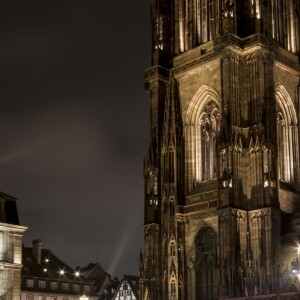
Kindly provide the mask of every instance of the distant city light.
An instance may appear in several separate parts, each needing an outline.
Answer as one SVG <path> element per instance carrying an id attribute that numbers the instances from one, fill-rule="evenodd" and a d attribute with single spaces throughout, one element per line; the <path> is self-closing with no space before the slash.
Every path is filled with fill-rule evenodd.
<path id="1" fill-rule="evenodd" d="M 62 269 L 59 271 L 60 275 L 64 275 L 65 271 Z"/>
<path id="2" fill-rule="evenodd" d="M 46 272 L 47 272 L 47 268 L 44 268 L 43 271 Z"/>
<path id="3" fill-rule="evenodd" d="M 47 259 L 46 257 L 45 262 L 48 263 L 49 261 L 48 257 Z"/>

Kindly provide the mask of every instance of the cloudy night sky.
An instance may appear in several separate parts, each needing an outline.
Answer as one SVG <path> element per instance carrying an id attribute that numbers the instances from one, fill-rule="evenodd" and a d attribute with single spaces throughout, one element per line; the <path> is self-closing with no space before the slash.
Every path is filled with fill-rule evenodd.
<path id="1" fill-rule="evenodd" d="M 143 246 L 143 158 L 146 153 L 149 137 L 149 95 L 143 90 L 143 71 L 150 66 L 150 0 L 113 1 L 93 0 L 1 0 L 0 5 L 0 94 L 0 190 L 17 198 L 17 203 L 21 225 L 29 227 L 24 238 L 25 245 L 30 246 L 33 239 L 42 239 L 42 246 L 51 250 L 72 267 L 86 265 L 97 260 L 111 275 L 120 277 L 124 274 L 138 274 L 139 251 Z"/>

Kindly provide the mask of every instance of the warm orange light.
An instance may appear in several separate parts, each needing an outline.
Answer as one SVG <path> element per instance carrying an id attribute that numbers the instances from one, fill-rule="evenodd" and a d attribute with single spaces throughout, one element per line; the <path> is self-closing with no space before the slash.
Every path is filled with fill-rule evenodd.
<path id="1" fill-rule="evenodd" d="M 78 299 L 83 300 L 88 300 L 89 298 L 84 294 Z"/>

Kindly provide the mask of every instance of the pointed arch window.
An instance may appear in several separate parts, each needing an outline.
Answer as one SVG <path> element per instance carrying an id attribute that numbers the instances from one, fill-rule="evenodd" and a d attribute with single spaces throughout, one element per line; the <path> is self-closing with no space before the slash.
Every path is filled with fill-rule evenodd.
<path id="1" fill-rule="evenodd" d="M 213 102 L 207 104 L 200 118 L 200 140 L 201 170 L 201 177 L 202 181 L 205 181 L 213 179 L 217 177 L 217 173 L 216 172 L 217 168 L 216 161 L 216 142 L 218 134 L 220 129 L 221 121 L 221 116 L 219 110 Z"/>
<path id="2" fill-rule="evenodd" d="M 185 167 L 186 173 L 186 188 L 188 192 L 199 185 L 199 183 L 217 178 L 216 142 L 220 131 L 221 123 L 221 113 L 220 109 L 221 105 L 221 100 L 219 94 L 211 87 L 207 85 L 201 86 L 192 99 L 189 105 L 186 116 L 185 125 L 185 151 L 186 163 Z"/>
<path id="3" fill-rule="evenodd" d="M 158 169 L 156 168 L 150 168 L 147 170 L 146 181 L 146 194 L 148 195 L 152 194 L 156 196 L 158 195 L 158 184 L 157 179 Z"/>
<path id="4" fill-rule="evenodd" d="M 277 135 L 278 157 L 278 176 L 280 180 L 292 184 L 297 182 L 299 175 L 299 153 L 298 130 L 298 124 L 297 115 L 295 110 L 294 105 L 287 91 L 283 86 L 278 86 L 276 90 L 277 112 Z"/>
<path id="5" fill-rule="evenodd" d="M 176 254 L 175 245 L 176 244 L 172 243 L 170 245 L 170 252 L 171 256 L 175 256 Z"/>
<path id="6" fill-rule="evenodd" d="M 278 153 L 279 179 L 284 181 L 288 181 L 288 179 L 286 173 L 285 159 L 286 155 L 286 147 L 285 143 L 286 145 L 285 139 L 286 141 L 285 133 L 286 121 L 283 116 L 280 110 L 277 113 L 277 133 Z"/>
<path id="7" fill-rule="evenodd" d="M 4 245 L 4 232 L 0 231 L 0 261 L 1 261 L 5 260 Z"/>
<path id="8" fill-rule="evenodd" d="M 171 296 L 176 296 L 176 286 L 175 281 L 172 281 L 171 284 Z"/>

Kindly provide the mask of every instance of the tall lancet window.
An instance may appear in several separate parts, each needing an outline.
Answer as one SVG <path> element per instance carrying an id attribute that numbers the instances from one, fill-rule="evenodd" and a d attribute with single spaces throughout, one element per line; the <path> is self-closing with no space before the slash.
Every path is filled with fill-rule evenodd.
<path id="1" fill-rule="evenodd" d="M 221 111 L 220 113 L 221 101 L 219 95 L 213 88 L 207 85 L 202 85 L 195 94 L 190 103 L 186 114 L 185 127 L 185 154 L 186 185 L 187 191 L 189 191 L 198 186 L 200 183 L 217 178 L 216 144 L 220 129 L 221 123 Z"/>
<path id="2" fill-rule="evenodd" d="M 299 177 L 299 170 L 298 125 L 297 117 L 294 105 L 286 89 L 282 86 L 278 86 L 276 90 L 277 110 L 277 134 L 278 156 L 278 175 L 280 180 L 292 184 L 296 182 Z"/>
<path id="3" fill-rule="evenodd" d="M 4 232 L 0 232 L 0 261 L 3 261 L 5 259 L 4 246 Z"/>
<path id="4" fill-rule="evenodd" d="M 286 125 L 286 121 L 283 116 L 281 111 L 277 111 L 277 133 L 278 153 L 278 163 L 279 179 L 285 181 L 289 181 L 287 177 L 285 165 L 286 149 L 286 145 L 287 147 L 285 140 L 286 135 L 285 131 Z"/>
<path id="5" fill-rule="evenodd" d="M 204 43 L 210 40 L 212 40 L 215 35 L 215 5 L 214 0 L 198 0 L 199 2 L 198 6 L 200 10 L 200 26 L 202 41 Z"/>
<path id="6" fill-rule="evenodd" d="M 211 103 L 207 104 L 200 118 L 200 134 L 201 136 L 200 140 L 201 146 L 200 145 L 201 159 L 201 177 L 202 181 L 205 181 L 213 179 L 217 177 L 216 170 L 217 170 L 216 161 L 216 141 L 218 133 L 220 129 L 221 121 L 220 111 L 212 101 Z"/>

